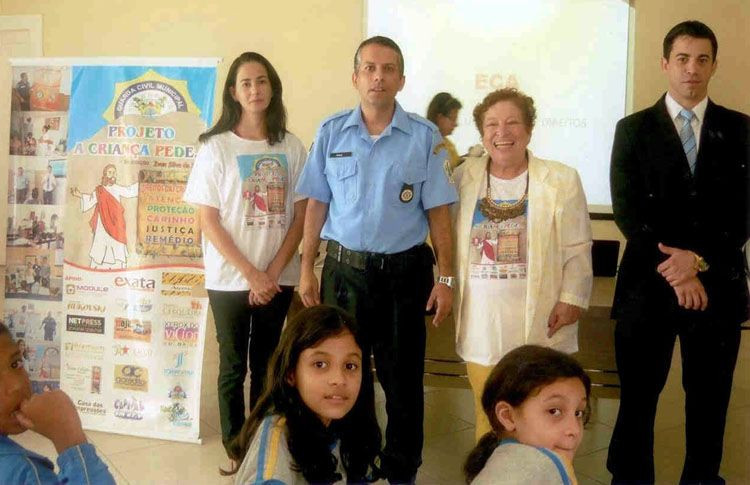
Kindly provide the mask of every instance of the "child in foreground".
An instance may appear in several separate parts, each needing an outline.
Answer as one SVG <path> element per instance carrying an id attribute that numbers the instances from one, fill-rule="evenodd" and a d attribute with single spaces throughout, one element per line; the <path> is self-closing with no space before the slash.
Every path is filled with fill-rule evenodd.
<path id="1" fill-rule="evenodd" d="M 4 324 L 0 323 L 0 484 L 52 484 L 65 483 L 70 485 L 87 484 L 115 484 L 114 480 L 107 467 L 96 454 L 93 445 L 87 443 L 76 409 L 68 396 L 59 390 L 33 395 L 29 378 L 24 368 L 21 352 Z M 22 433 L 30 428 L 53 442 L 58 454 L 57 463 L 61 472 L 57 475 L 50 460 L 21 446 L 7 436 Z"/>
<path id="2" fill-rule="evenodd" d="M 370 482 L 377 478 L 377 469 L 374 462 L 380 450 L 381 434 L 376 419 L 372 384 L 362 385 L 363 372 L 370 372 L 369 358 L 362 355 L 359 330 L 353 318 L 338 308 L 322 305 L 303 309 L 286 326 L 270 363 L 263 393 L 237 438 L 228 446 L 229 457 L 242 465 L 228 473 L 236 473 L 235 484 L 280 484 Z"/>
<path id="3" fill-rule="evenodd" d="M 588 418 L 588 400 L 590 393 L 590 379 L 575 359 L 564 353 L 545 347 L 526 345 L 507 353 L 492 371 L 482 393 L 482 404 L 493 430 L 485 434 L 469 455 L 464 466 L 464 472 L 467 483 L 478 484 L 577 484 L 571 462 L 582 439 L 583 426 Z"/>

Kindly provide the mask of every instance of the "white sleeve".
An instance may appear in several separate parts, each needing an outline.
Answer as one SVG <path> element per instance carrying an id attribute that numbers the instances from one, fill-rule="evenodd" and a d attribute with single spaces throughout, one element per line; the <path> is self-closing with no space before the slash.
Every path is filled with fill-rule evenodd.
<path id="1" fill-rule="evenodd" d="M 223 173 L 223 166 L 220 159 L 219 147 L 211 139 L 201 146 L 196 156 L 183 196 L 183 200 L 188 203 L 204 205 L 216 208 L 220 208 L 221 203 L 220 192 L 220 184 Z"/>
<path id="2" fill-rule="evenodd" d="M 86 212 L 97 204 L 97 197 L 95 191 L 90 194 L 81 193 L 81 211 Z"/>
<path id="3" fill-rule="evenodd" d="M 290 162 L 291 168 L 291 174 L 290 187 L 292 190 L 296 187 L 307 157 L 307 154 L 301 141 L 295 136 L 290 134 L 290 154 L 291 158 Z M 296 202 L 307 199 L 307 197 L 295 191 L 293 201 Z"/>

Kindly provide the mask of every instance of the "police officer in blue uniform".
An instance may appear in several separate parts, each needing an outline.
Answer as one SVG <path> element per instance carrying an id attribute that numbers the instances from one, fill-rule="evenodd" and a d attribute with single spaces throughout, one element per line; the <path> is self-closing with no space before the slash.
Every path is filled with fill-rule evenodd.
<path id="1" fill-rule="evenodd" d="M 364 354 L 373 351 L 378 379 L 385 391 L 388 422 L 381 464 L 386 478 L 393 483 L 413 482 L 421 462 L 423 435 L 423 379 L 426 332 L 424 324 L 425 310 L 435 310 L 434 324 L 438 324 L 450 311 L 452 303 L 452 248 L 449 205 L 457 200 L 457 195 L 444 170 L 446 155 L 439 132 L 433 124 L 416 115 L 404 111 L 394 99 L 405 83 L 403 57 L 398 45 L 389 38 L 378 36 L 362 41 L 355 55 L 352 81 L 360 96 L 360 107 L 333 115 L 322 123 L 297 187 L 297 192 L 309 197 L 305 221 L 300 293 L 305 306 L 323 303 L 338 305 L 356 316 L 366 335 Z M 312 268 L 321 238 L 328 241 L 320 291 Z M 425 242 L 429 229 L 440 276 L 434 284 L 432 251 Z"/>

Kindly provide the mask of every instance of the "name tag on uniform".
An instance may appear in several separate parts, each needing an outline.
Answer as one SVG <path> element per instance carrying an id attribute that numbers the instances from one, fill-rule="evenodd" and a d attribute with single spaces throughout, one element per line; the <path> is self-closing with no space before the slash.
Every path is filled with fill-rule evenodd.
<path id="1" fill-rule="evenodd" d="M 341 158 L 350 157 L 352 156 L 352 152 L 334 152 L 329 155 L 330 158 Z"/>

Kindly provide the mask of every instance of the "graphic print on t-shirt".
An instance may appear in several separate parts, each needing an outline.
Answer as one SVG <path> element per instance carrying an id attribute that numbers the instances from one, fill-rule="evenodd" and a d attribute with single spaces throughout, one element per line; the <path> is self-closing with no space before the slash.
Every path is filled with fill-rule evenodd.
<path id="1" fill-rule="evenodd" d="M 525 279 L 527 267 L 527 210 L 517 217 L 499 222 L 490 221 L 481 211 L 479 201 L 475 208 L 470 235 L 471 246 L 470 255 L 470 279 Z M 505 201 L 495 200 L 495 203 L 515 203 L 515 200 Z"/>
<path id="2" fill-rule="evenodd" d="M 238 155 L 237 159 L 242 185 L 242 193 L 245 225 L 255 228 L 286 228 L 286 201 L 289 182 L 289 172 L 287 159 L 285 154 L 257 154 L 255 155 Z"/>

